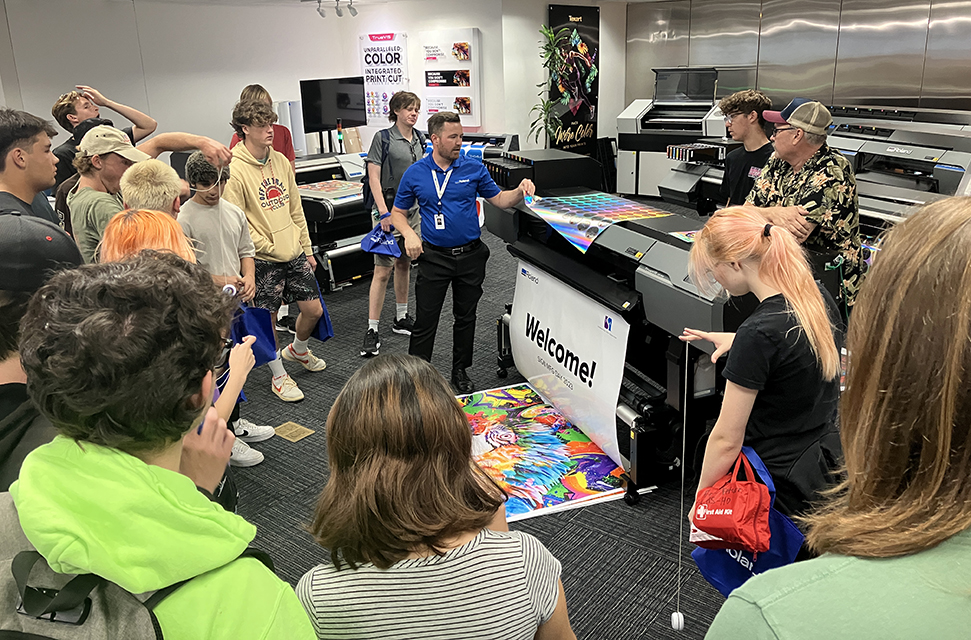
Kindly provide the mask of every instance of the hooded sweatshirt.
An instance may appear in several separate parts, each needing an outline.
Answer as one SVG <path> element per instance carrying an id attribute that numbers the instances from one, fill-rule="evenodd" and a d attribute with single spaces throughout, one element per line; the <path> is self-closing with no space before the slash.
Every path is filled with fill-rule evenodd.
<path id="1" fill-rule="evenodd" d="M 230 176 L 223 197 L 244 211 L 256 252 L 256 259 L 272 262 L 289 262 L 301 254 L 313 255 L 307 225 L 292 168 L 285 156 L 271 148 L 265 164 L 255 159 L 244 144 L 238 144 L 232 149 L 233 157 L 230 163 Z"/>
<path id="2" fill-rule="evenodd" d="M 236 559 L 255 537 L 256 527 L 207 499 L 187 476 L 146 463 L 118 450 L 58 436 L 54 441 L 31 452 L 24 462 L 19 479 L 9 488 L 25 535 L 54 571 L 68 574 L 94 573 L 136 594 L 153 591 L 199 575 L 164 600 L 155 610 L 166 639 L 310 639 L 316 637 L 310 622 L 292 589 L 255 558 Z"/>

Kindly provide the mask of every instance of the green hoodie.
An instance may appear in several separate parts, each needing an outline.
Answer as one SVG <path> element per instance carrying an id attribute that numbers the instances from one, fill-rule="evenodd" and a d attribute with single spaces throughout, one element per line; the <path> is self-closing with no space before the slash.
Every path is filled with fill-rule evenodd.
<path id="1" fill-rule="evenodd" d="M 33 451 L 25 460 L 18 480 L 9 488 L 25 535 L 56 572 L 97 574 L 134 593 L 150 592 L 199 575 L 162 602 L 155 610 L 166 639 L 310 639 L 315 637 L 310 621 L 291 588 L 255 559 L 234 560 L 254 539 L 256 527 L 205 498 L 187 476 L 146 463 L 118 450 L 57 436 L 54 441 Z"/>

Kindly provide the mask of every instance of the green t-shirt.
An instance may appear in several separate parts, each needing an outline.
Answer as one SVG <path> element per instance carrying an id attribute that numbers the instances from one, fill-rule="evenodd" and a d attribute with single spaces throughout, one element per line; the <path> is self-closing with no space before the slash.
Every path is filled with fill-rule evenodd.
<path id="1" fill-rule="evenodd" d="M 113 216 L 124 209 L 123 202 L 120 194 L 111 194 L 97 191 L 87 186 L 67 194 L 67 203 L 71 213 L 72 228 L 78 245 L 85 263 L 91 263 L 96 262 L 98 248 L 105 228 Z"/>
<path id="2" fill-rule="evenodd" d="M 750 579 L 730 595 L 710 627 L 705 640 L 726 640 L 877 639 L 881 640 L 912 639 L 956 640 L 971 637 L 971 529 L 950 538 L 936 547 L 913 555 L 895 558 L 867 559 L 830 554 L 770 571 Z"/>

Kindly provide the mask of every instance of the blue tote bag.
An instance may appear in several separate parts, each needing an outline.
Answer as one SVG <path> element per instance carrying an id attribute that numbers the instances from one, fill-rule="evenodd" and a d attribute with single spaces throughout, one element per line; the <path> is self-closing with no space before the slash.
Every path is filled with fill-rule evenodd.
<path id="1" fill-rule="evenodd" d="M 231 338 L 237 344 L 241 343 L 244 337 L 248 335 L 254 336 L 256 340 L 252 347 L 256 362 L 255 366 L 260 366 L 276 359 L 276 347 L 274 322 L 271 311 L 265 309 L 241 304 L 240 311 L 235 317 L 231 326 Z M 334 336 L 333 329 L 327 308 L 318 289 L 322 310 L 322 316 L 312 331 L 311 336 L 323 342 Z"/>
<path id="2" fill-rule="evenodd" d="M 396 258 L 401 257 L 401 250 L 397 240 L 394 236 L 392 232 L 385 232 L 382 228 L 379 222 L 361 241 L 361 247 L 363 251 L 375 254 L 381 254 L 390 256 Z"/>
<path id="3" fill-rule="evenodd" d="M 726 597 L 734 590 L 754 575 L 792 563 L 795 559 L 804 541 L 804 536 L 791 519 L 778 511 L 773 506 L 769 511 L 770 541 L 770 550 L 759 554 L 755 557 L 753 553 L 744 550 L 696 548 L 691 555 L 705 579 Z M 754 450 L 749 447 L 742 447 L 742 451 L 750 461 L 752 467 L 769 489 L 771 500 L 774 506 L 775 490 L 774 483 L 769 472 Z"/>

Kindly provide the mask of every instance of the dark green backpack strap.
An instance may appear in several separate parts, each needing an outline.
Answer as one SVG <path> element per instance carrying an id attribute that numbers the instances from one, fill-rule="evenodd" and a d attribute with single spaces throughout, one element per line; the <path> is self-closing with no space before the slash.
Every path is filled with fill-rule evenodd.
<path id="1" fill-rule="evenodd" d="M 164 588 L 157 591 L 143 603 L 151 611 L 166 598 L 192 579 L 190 579 L 179 582 Z M 251 547 L 243 551 L 236 559 L 251 558 L 257 559 L 265 565 L 271 572 L 275 572 L 274 565 L 269 555 L 265 552 L 255 548 Z"/>

